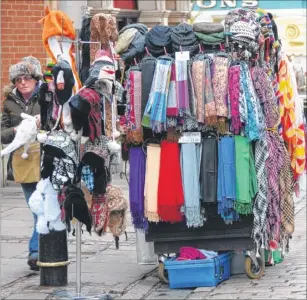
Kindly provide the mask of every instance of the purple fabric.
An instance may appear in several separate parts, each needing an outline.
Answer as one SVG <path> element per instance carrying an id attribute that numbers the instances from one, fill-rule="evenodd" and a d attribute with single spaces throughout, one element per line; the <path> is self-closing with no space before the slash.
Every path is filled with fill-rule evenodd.
<path id="1" fill-rule="evenodd" d="M 130 177 L 129 187 L 129 193 L 130 207 L 133 225 L 134 225 L 135 229 L 138 229 L 147 231 L 148 227 L 148 222 L 144 215 L 144 191 L 145 181 L 146 163 L 146 159 L 145 154 L 142 147 L 131 147 L 129 153 L 130 174 L 129 179 Z"/>

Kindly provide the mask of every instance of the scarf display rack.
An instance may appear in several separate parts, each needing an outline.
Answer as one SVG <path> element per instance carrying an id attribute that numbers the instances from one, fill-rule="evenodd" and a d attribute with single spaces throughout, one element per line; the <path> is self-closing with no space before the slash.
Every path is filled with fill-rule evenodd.
<path id="1" fill-rule="evenodd" d="M 153 242 L 162 267 L 164 253 L 177 253 L 181 246 L 204 247 L 209 250 L 221 251 L 246 250 L 246 273 L 251 278 L 260 278 L 264 272 L 265 260 L 265 250 L 269 252 L 269 263 L 274 264 L 274 251 L 280 251 L 284 256 L 289 248 L 289 239 L 294 231 L 294 190 L 298 188 L 298 179 L 306 170 L 306 124 L 301 103 L 297 93 L 294 71 L 283 50 L 275 22 L 267 13 L 261 10 L 235 9 L 226 15 L 224 25 L 205 22 L 192 25 L 182 24 L 172 27 L 158 25 L 145 32 L 145 41 L 139 38 L 138 49 L 144 49 L 133 57 L 126 58 L 133 43 L 125 45 L 126 53 L 122 57 L 126 64 L 124 85 L 127 91 L 127 110 L 121 122 L 126 131 L 125 145 L 129 147 L 129 193 L 132 222 L 136 230 L 145 231 L 147 242 Z M 122 30 L 118 38 L 133 34 L 131 30 L 140 28 L 142 24 L 130 25 Z"/>

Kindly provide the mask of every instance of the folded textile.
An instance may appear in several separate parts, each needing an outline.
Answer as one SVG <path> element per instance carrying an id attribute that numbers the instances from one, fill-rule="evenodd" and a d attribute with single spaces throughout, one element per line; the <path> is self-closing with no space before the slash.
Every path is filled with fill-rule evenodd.
<path id="1" fill-rule="evenodd" d="M 249 143 L 247 138 L 242 136 L 235 136 L 235 156 L 236 178 L 236 199 L 234 207 L 236 211 L 240 214 L 251 214 L 252 212 L 253 199 L 256 195 L 258 191 L 258 187 L 254 159 L 252 149 Z"/>
<path id="2" fill-rule="evenodd" d="M 118 41 L 117 42 L 115 46 L 115 49 L 116 53 L 120 54 L 125 51 L 128 50 L 129 46 L 133 40 L 135 36 L 135 34 L 139 31 L 135 28 L 129 28 L 119 35 Z"/>
<path id="3" fill-rule="evenodd" d="M 200 41 L 204 44 L 209 45 L 218 45 L 226 41 L 225 40 L 224 32 L 214 33 L 205 33 L 195 32 L 195 34 Z"/>
<path id="4" fill-rule="evenodd" d="M 186 220 L 187 227 L 199 227 L 203 225 L 203 219 L 201 215 L 200 202 L 200 184 L 199 180 L 200 174 L 200 168 L 201 144 L 181 144 L 181 164 L 182 180 L 184 192 L 184 208 Z"/>
<path id="5" fill-rule="evenodd" d="M 158 213 L 158 186 L 159 182 L 160 164 L 160 159 L 161 149 L 160 145 L 156 145 L 149 144 L 147 147 L 146 176 L 145 174 L 145 189 L 144 193 L 145 197 L 145 215 L 149 222 L 159 222 L 160 219 Z"/>
<path id="6" fill-rule="evenodd" d="M 130 174 L 129 189 L 129 193 L 130 207 L 132 218 L 132 222 L 135 228 L 136 229 L 147 230 L 148 226 L 148 223 L 145 217 L 144 204 L 145 200 L 144 199 L 145 177 L 146 165 L 146 159 L 145 154 L 142 147 L 131 147 L 129 153 Z"/>
<path id="7" fill-rule="evenodd" d="M 174 223 L 175 222 L 181 222 L 183 217 L 180 210 L 184 203 L 184 199 L 182 183 L 180 164 L 180 153 L 179 144 L 174 142 L 170 142 L 166 140 L 161 142 L 161 148 L 160 167 L 158 189 L 158 213 L 161 221 Z"/>
<path id="8" fill-rule="evenodd" d="M 224 31 L 224 27 L 222 24 L 210 22 L 199 22 L 193 24 L 193 30 L 194 32 L 198 32 L 207 34 L 214 33 L 219 33 Z"/>
<path id="9" fill-rule="evenodd" d="M 206 257 L 202 252 L 202 251 L 192 247 L 181 247 L 179 252 L 179 256 L 176 260 L 180 261 L 181 260 L 194 260 L 205 259 Z"/>
<path id="10" fill-rule="evenodd" d="M 228 224 L 239 219 L 239 215 L 234 209 L 234 204 L 236 197 L 236 180 L 235 157 L 235 142 L 233 137 L 221 137 L 218 143 L 218 187 L 217 191 L 218 209 L 218 215 L 219 213 L 227 225 Z"/>

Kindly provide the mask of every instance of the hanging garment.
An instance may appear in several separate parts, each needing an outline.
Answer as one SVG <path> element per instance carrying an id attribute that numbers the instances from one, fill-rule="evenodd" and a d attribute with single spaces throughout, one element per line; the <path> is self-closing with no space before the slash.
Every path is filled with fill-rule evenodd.
<path id="1" fill-rule="evenodd" d="M 211 136 L 205 137 L 202 142 L 202 150 L 201 163 L 200 176 L 201 198 L 203 203 L 215 203 L 217 200 L 217 140 L 215 135 Z"/>
<path id="2" fill-rule="evenodd" d="M 239 136 L 235 136 L 235 152 L 236 184 L 236 200 L 234 206 L 235 210 L 240 214 L 244 214 L 244 215 L 252 213 L 252 201 L 258 191 L 257 181 L 255 168 L 253 155 L 251 146 L 248 142 L 246 137 Z"/>
<path id="3" fill-rule="evenodd" d="M 150 56 L 146 56 L 142 59 L 141 64 L 141 77 L 142 75 L 141 82 L 142 101 L 141 108 L 141 115 L 143 116 L 149 97 L 150 92 L 154 76 L 156 63 L 157 61 L 156 59 Z"/>
<path id="4" fill-rule="evenodd" d="M 174 223 L 182 221 L 182 215 L 180 210 L 184 203 L 184 198 L 181 175 L 180 162 L 180 152 L 178 143 L 165 140 L 161 142 L 161 149 L 160 168 L 159 172 L 158 195 L 158 213 L 161 221 Z"/>
<path id="5" fill-rule="evenodd" d="M 144 191 L 145 199 L 145 215 L 149 222 L 159 222 L 158 207 L 158 188 L 160 168 L 160 157 L 161 149 L 160 145 L 155 145 L 149 144 L 147 147 L 146 176 L 145 174 L 145 193 Z"/>
<path id="6" fill-rule="evenodd" d="M 130 87 L 129 91 L 131 110 L 131 128 L 132 130 L 136 130 L 141 129 L 141 101 L 142 97 L 141 92 L 141 72 L 138 70 L 135 70 L 131 71 L 129 75 L 130 75 L 129 82 L 130 80 Z"/>
<path id="7" fill-rule="evenodd" d="M 239 215 L 234 209 L 234 202 L 236 199 L 236 180 L 235 157 L 235 142 L 233 137 L 221 137 L 218 143 L 218 187 L 217 191 L 218 209 L 218 214 L 220 214 L 224 221 L 228 224 L 239 219 Z"/>
<path id="8" fill-rule="evenodd" d="M 203 225 L 203 219 L 201 215 L 200 204 L 200 184 L 199 180 L 200 174 L 201 148 L 201 144 L 182 144 L 181 147 L 181 156 L 180 154 L 181 166 L 182 180 L 184 192 L 184 209 L 186 220 L 187 227 L 199 227 Z"/>
<path id="9" fill-rule="evenodd" d="M 145 110 L 142 122 L 143 127 L 151 127 L 153 131 L 158 133 L 166 129 L 166 111 L 167 101 L 170 79 L 172 62 L 173 60 L 169 57 L 160 57 L 157 61 L 154 77 L 148 101 Z"/>
<path id="10" fill-rule="evenodd" d="M 133 226 L 134 224 L 135 229 L 147 230 L 148 226 L 147 220 L 144 215 L 144 195 L 145 179 L 146 163 L 146 159 L 145 154 L 142 147 L 131 147 L 129 153 L 130 174 L 129 189 L 129 193 L 130 207 Z"/>
<path id="11" fill-rule="evenodd" d="M 253 212 L 254 217 L 253 222 L 253 229 L 252 238 L 256 241 L 257 247 L 257 253 L 259 249 L 259 244 L 264 236 L 266 228 L 266 216 L 268 204 L 267 198 L 268 188 L 268 181 L 267 174 L 266 161 L 268 158 L 268 148 L 266 138 L 256 141 L 255 148 L 255 164 L 258 186 L 258 192 L 254 201 Z"/>
<path id="12" fill-rule="evenodd" d="M 293 192 L 294 182 L 293 173 L 291 167 L 290 157 L 286 148 L 283 144 L 282 146 L 284 162 L 281 169 L 280 174 L 279 182 L 280 192 L 281 199 L 280 200 L 281 226 L 282 236 L 291 235 L 294 231 L 295 224 L 294 223 L 294 215 L 295 211 L 294 206 Z"/>
<path id="13" fill-rule="evenodd" d="M 219 122 L 219 131 L 223 133 L 226 129 L 226 125 L 225 122 L 228 115 L 227 97 L 228 93 L 228 63 L 229 65 L 228 57 L 218 56 L 213 57 L 213 72 L 212 81 L 214 97 L 217 116 L 219 117 L 218 124 Z"/>
<path id="14" fill-rule="evenodd" d="M 108 222 L 108 218 L 109 214 L 108 209 L 106 198 L 103 194 L 99 194 L 93 193 L 92 199 L 91 214 L 94 230 L 100 237 L 102 234 L 106 233 Z"/>
<path id="15" fill-rule="evenodd" d="M 170 80 L 169 91 L 167 101 L 167 112 L 166 110 L 167 117 L 177 117 L 179 113 L 179 105 L 177 93 L 177 89 L 176 72 L 176 68 L 174 62 L 171 67 L 171 75 Z"/>
<path id="16" fill-rule="evenodd" d="M 186 111 L 187 111 L 189 107 L 189 103 L 188 82 L 188 64 L 187 60 L 183 61 L 176 60 L 175 63 L 176 86 L 176 93 L 177 103 L 179 104 L 180 116 L 183 116 Z"/>
<path id="17" fill-rule="evenodd" d="M 280 226 L 281 222 L 280 213 L 280 196 L 279 181 L 280 171 L 284 163 L 283 150 L 282 152 L 281 143 L 283 143 L 277 133 L 272 131 L 268 131 L 266 136 L 266 140 L 268 147 L 269 158 L 266 161 L 266 166 L 268 174 L 268 194 L 267 199 L 268 199 L 267 222 L 267 234 L 269 240 L 274 240 L 278 242 L 280 238 Z"/>
<path id="18" fill-rule="evenodd" d="M 241 127 L 240 116 L 239 106 L 240 88 L 240 65 L 234 65 L 229 68 L 229 83 L 228 87 L 229 89 L 229 98 L 231 113 L 231 127 L 234 134 L 239 134 L 242 126 Z"/>
<path id="19" fill-rule="evenodd" d="M 210 64 L 210 58 L 203 59 L 199 55 L 192 65 L 192 72 L 193 84 L 195 89 L 195 93 L 197 106 L 197 121 L 200 123 L 205 123 L 209 125 L 213 125 L 216 124 L 216 109 L 213 92 L 212 83 Z"/>

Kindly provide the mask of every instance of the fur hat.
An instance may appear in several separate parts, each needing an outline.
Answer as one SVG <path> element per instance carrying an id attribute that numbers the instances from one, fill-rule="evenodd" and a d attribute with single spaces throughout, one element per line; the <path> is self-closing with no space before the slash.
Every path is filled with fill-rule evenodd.
<path id="1" fill-rule="evenodd" d="M 43 77 L 42 76 L 41 72 L 38 68 L 37 65 L 32 64 L 27 61 L 22 61 L 10 66 L 9 71 L 9 77 L 12 83 L 15 83 L 15 81 L 19 76 L 26 75 L 31 75 L 34 79 L 39 80 Z"/>
<path id="2" fill-rule="evenodd" d="M 23 58 L 22 57 L 21 61 L 26 62 L 36 67 L 37 69 L 37 73 L 40 74 L 41 78 L 43 76 L 40 62 L 38 59 L 32 56 L 28 56 Z"/>

